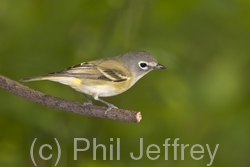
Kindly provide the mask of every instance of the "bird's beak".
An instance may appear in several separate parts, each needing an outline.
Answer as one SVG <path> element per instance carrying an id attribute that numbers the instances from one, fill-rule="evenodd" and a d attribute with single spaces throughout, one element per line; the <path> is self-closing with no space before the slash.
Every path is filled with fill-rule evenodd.
<path id="1" fill-rule="evenodd" d="M 164 66 L 158 63 L 155 67 L 154 65 L 154 69 L 166 69 Z"/>

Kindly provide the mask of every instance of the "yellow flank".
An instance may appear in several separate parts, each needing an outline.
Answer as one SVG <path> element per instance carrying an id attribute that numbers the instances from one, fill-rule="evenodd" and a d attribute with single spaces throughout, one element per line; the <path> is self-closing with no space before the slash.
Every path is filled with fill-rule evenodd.
<path id="1" fill-rule="evenodd" d="M 82 81 L 81 83 L 81 79 L 77 78 L 73 78 L 75 79 L 72 79 L 72 85 L 77 86 L 81 85 Z"/>

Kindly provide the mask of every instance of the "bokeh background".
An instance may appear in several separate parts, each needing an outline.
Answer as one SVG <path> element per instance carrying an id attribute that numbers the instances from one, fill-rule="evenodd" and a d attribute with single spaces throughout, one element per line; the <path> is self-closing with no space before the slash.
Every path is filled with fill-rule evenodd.
<path id="1" fill-rule="evenodd" d="M 210 159 L 205 144 L 209 144 L 213 152 L 216 144 L 220 144 L 214 160 L 212 166 L 219 167 L 250 166 L 250 91 L 249 87 L 250 75 L 250 0 L 89 0 L 60 0 L 55 1 L 47 0 L 0 0 L 0 73 L 12 79 L 17 80 L 26 77 L 44 74 L 62 70 L 67 67 L 85 61 L 118 55 L 133 50 L 145 50 L 155 56 L 160 63 L 165 65 L 168 69 L 151 72 L 128 91 L 117 96 L 104 99 L 123 109 L 138 110 L 142 112 L 143 118 L 140 123 L 125 123 L 108 119 L 90 118 L 82 115 L 72 114 L 52 109 L 24 100 L 0 88 L 0 166 L 7 167 L 20 167 L 34 166 L 31 161 L 30 152 L 31 144 L 36 137 L 35 156 L 38 167 L 51 167 L 55 164 L 57 151 L 54 137 L 58 140 L 61 146 L 62 154 L 58 167 L 77 167 L 88 166 L 93 167 L 118 166 L 195 167 L 208 166 Z M 75 101 L 84 102 L 83 96 L 69 87 L 48 81 L 25 83 L 29 87 L 51 95 Z M 167 138 L 171 138 L 170 143 L 179 138 L 178 143 L 191 145 L 200 144 L 205 148 L 203 159 L 197 161 L 191 158 L 189 146 L 185 152 L 185 160 L 181 160 L 181 151 L 178 147 L 178 159 L 174 160 L 173 147 L 169 151 L 169 159 L 165 160 L 164 148 L 162 145 Z M 107 151 L 107 160 L 102 160 L 102 150 L 98 149 L 97 161 L 93 160 L 92 139 L 97 138 L 97 143 L 107 145 L 114 144 L 114 154 L 116 149 L 115 142 L 111 142 L 110 138 L 121 139 L 121 160 L 109 160 L 109 151 Z M 160 159 L 152 161 L 147 158 L 145 152 L 143 159 L 136 161 L 131 159 L 129 155 L 131 151 L 139 156 L 139 138 L 144 138 L 144 152 L 149 144 L 157 144 L 161 149 Z M 78 160 L 74 161 L 74 138 L 86 138 L 92 143 L 89 151 L 78 153 Z M 52 160 L 43 161 L 38 155 L 39 147 L 43 144 L 51 144 L 54 150 L 44 149 L 44 157 L 53 154 Z M 82 142 L 78 146 L 83 148 L 87 145 Z M 102 104 L 95 102 L 98 106 Z"/>

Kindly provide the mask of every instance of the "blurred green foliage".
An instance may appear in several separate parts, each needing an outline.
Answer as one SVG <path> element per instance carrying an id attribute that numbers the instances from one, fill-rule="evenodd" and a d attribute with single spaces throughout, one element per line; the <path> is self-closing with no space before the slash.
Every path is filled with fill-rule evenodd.
<path id="1" fill-rule="evenodd" d="M 130 151 L 139 154 L 139 139 L 144 138 L 145 145 L 156 144 L 160 146 L 162 150 L 165 139 L 170 138 L 172 143 L 175 138 L 180 138 L 179 144 L 209 144 L 213 151 L 216 144 L 220 144 L 212 166 L 219 167 L 250 166 L 250 102 L 249 76 L 250 72 L 250 0 L 244 0 L 153 0 L 63 0 L 59 1 L 43 0 L 0 0 L 0 73 L 15 80 L 36 75 L 42 75 L 50 72 L 59 71 L 67 67 L 81 62 L 104 57 L 116 56 L 123 53 L 134 50 L 146 50 L 156 57 L 159 62 L 168 68 L 164 71 L 154 71 L 143 78 L 133 87 L 123 94 L 105 99 L 121 108 L 142 111 L 143 119 L 139 124 L 129 124 L 116 121 L 89 117 L 55 110 L 29 102 L 15 96 L 4 90 L 0 89 L 0 166 L 8 167 L 25 166 L 33 166 L 30 156 L 30 147 L 34 139 L 38 137 L 35 152 L 38 152 L 38 146 L 47 143 L 56 148 L 54 138 L 58 139 L 62 149 L 62 156 L 58 166 L 62 167 L 99 166 L 152 166 L 156 167 L 169 166 L 181 167 L 186 166 L 195 167 L 206 166 L 210 161 L 207 151 L 202 160 L 196 161 L 191 158 L 189 153 L 185 151 L 185 160 L 180 160 L 180 149 L 178 153 L 178 160 L 174 160 L 173 148 L 169 152 L 169 160 L 164 160 L 163 152 L 158 160 L 154 161 L 150 160 L 145 156 L 142 160 L 136 161 L 129 158 Z M 88 138 L 91 142 L 94 137 L 98 143 L 104 144 L 108 147 L 110 143 L 110 138 L 121 138 L 121 160 L 106 161 L 102 160 L 102 151 L 98 150 L 97 162 L 93 160 L 92 150 L 78 153 L 78 160 L 74 161 L 73 142 L 75 138 Z M 43 81 L 25 84 L 32 88 L 59 97 L 76 101 L 85 101 L 81 94 L 63 85 L 47 81 Z M 35 158 L 39 167 L 54 166 L 56 159 L 56 150 L 44 149 L 44 156 L 54 153 L 52 160 L 44 161 L 39 158 L 37 153 Z"/>

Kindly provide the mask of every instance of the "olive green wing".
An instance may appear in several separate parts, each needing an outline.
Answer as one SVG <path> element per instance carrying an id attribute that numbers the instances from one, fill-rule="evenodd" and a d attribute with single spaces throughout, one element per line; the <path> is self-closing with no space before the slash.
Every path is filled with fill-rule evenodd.
<path id="1" fill-rule="evenodd" d="M 104 61 L 100 61 L 84 62 L 80 64 L 75 65 L 64 70 L 64 71 L 52 73 L 48 74 L 48 76 L 65 76 L 90 79 L 98 80 L 102 80 L 114 82 L 119 82 L 126 81 L 130 76 L 129 70 L 120 62 L 117 60 L 114 60 L 108 59 Z"/>

